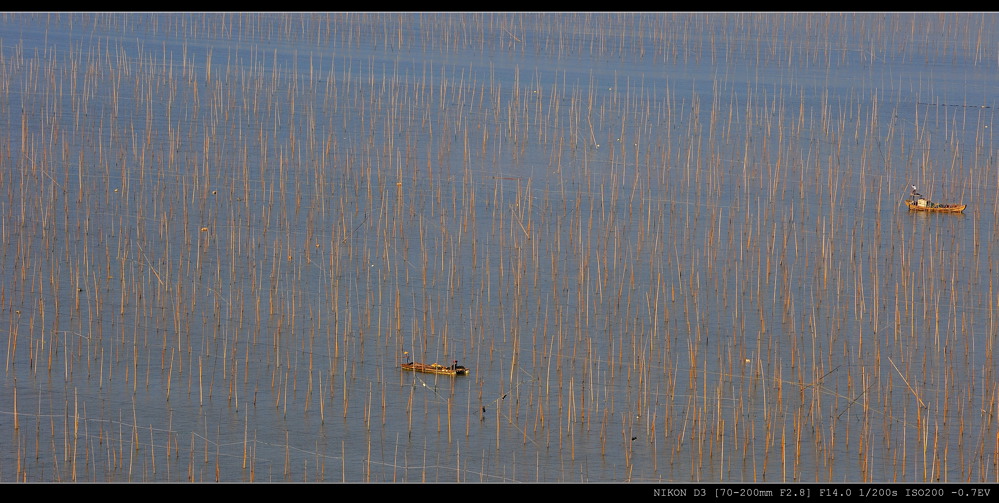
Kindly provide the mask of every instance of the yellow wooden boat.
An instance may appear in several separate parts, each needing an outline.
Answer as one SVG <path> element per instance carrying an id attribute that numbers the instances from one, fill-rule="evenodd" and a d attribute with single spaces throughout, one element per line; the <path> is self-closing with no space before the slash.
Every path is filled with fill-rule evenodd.
<path id="1" fill-rule="evenodd" d="M 405 370 L 424 373 L 455 376 L 460 375 L 466 375 L 470 372 L 466 367 L 458 365 L 456 360 L 451 366 L 444 366 L 436 363 L 430 364 L 417 363 L 409 362 L 401 364 L 401 368 Z"/>
<path id="2" fill-rule="evenodd" d="M 965 204 L 944 204 L 934 203 L 922 198 L 915 200 L 906 200 L 904 201 L 910 211 L 915 211 L 938 212 L 945 213 L 961 213 L 965 210 L 966 206 Z"/>

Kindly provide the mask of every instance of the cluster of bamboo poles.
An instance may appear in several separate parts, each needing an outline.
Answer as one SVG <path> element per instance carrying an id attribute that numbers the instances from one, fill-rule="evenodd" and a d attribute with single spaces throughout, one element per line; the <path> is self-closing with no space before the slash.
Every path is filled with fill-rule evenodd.
<path id="1" fill-rule="evenodd" d="M 257 47 L 259 39 L 382 51 L 414 47 L 431 54 L 497 51 L 599 59 L 622 55 L 690 66 L 733 60 L 766 67 L 845 67 L 852 60 L 830 48 L 847 41 L 851 19 L 871 35 L 870 58 L 887 58 L 905 16 L 886 26 L 866 17 L 788 15 L 769 32 L 737 14 L 716 37 L 694 37 L 716 23 L 710 16 L 526 15 L 158 16 L 98 15 L 51 20 L 95 29 L 207 40 L 220 48 L 99 36 L 33 47 L 0 45 L 0 120 L 11 133 L 1 140 L 0 206 L 0 307 L 7 318 L 2 412 L 11 450 L 0 455 L 0 480 L 214 480 L 479 481 L 512 480 L 996 481 L 999 445 L 994 350 L 999 295 L 991 287 L 999 202 L 989 108 L 908 102 L 875 86 L 841 96 L 807 84 L 745 86 L 738 80 L 709 75 L 693 85 L 658 77 L 502 67 L 499 72 L 463 65 L 331 55 L 328 51 Z M 971 213 L 953 218 L 908 214 L 897 205 L 911 181 L 972 202 Z M 395 368 L 404 349 L 423 362 L 460 359 L 474 370 L 464 381 L 415 376 Z M 972 22 L 953 22 L 963 30 L 936 57 L 981 52 Z M 801 48 L 779 43 L 802 26 L 825 35 Z"/>

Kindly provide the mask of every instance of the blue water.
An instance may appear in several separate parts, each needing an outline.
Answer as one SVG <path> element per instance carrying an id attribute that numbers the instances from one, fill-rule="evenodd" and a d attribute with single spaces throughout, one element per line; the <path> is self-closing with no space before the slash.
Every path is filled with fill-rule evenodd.
<path id="1" fill-rule="evenodd" d="M 687 482 L 996 481 L 994 272 L 996 185 L 993 84 L 997 61 L 994 14 L 840 13 L 656 13 L 16 14 L 0 17 L 0 120 L 9 133 L 3 144 L 2 254 L 3 380 L 0 398 L 0 481 Z M 913 184 L 936 201 L 969 203 L 963 215 L 912 214 L 901 203 Z M 473 370 L 466 378 L 401 372 L 404 351 L 427 363 L 459 361 Z"/>

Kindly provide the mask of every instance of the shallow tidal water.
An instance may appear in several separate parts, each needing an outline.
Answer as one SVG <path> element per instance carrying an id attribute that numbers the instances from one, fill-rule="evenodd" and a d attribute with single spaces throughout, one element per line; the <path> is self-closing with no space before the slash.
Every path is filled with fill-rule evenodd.
<path id="1" fill-rule="evenodd" d="M 0 482 L 998 482 L 999 476 L 996 271 L 999 169 L 993 137 L 999 45 L 993 13 L 9 13 L 0 19 L 0 207 L 0 381 Z M 969 204 L 963 215 L 912 213 L 901 203 L 914 187 L 935 201 Z M 405 359 L 468 366 L 469 376 L 436 376 L 400 370 Z"/>

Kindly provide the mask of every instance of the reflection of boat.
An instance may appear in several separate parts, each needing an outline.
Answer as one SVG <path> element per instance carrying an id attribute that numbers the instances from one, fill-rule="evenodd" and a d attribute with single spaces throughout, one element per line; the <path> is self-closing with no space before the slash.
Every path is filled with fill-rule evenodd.
<path id="1" fill-rule="evenodd" d="M 946 213 L 962 213 L 967 206 L 964 204 L 942 204 L 934 203 L 925 199 L 921 198 L 916 200 L 904 200 L 909 210 L 916 211 L 939 212 Z"/>
<path id="2" fill-rule="evenodd" d="M 436 363 L 432 364 L 414 363 L 405 363 L 401 364 L 401 369 L 411 371 L 443 375 L 449 375 L 453 376 L 460 375 L 467 375 L 470 370 L 463 366 L 457 365 L 457 360 L 450 366 L 444 366 Z"/>

